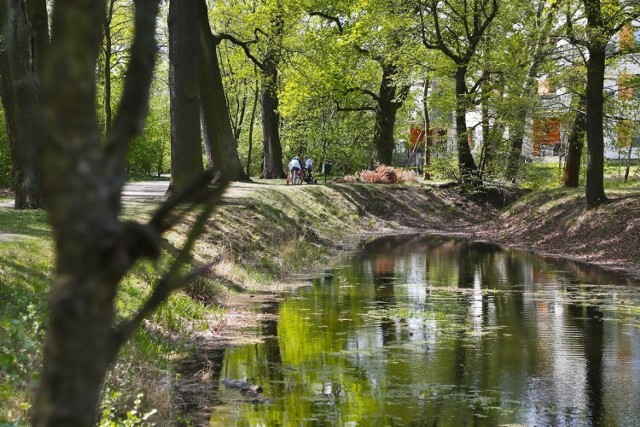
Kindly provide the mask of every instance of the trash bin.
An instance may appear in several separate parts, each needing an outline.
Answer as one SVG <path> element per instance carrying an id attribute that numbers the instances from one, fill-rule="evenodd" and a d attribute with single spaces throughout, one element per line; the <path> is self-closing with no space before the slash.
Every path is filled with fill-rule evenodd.
<path id="1" fill-rule="evenodd" d="M 325 184 L 326 182 L 327 175 L 330 175 L 332 171 L 332 164 L 330 163 L 322 163 L 322 172 L 324 176 L 324 180 Z"/>

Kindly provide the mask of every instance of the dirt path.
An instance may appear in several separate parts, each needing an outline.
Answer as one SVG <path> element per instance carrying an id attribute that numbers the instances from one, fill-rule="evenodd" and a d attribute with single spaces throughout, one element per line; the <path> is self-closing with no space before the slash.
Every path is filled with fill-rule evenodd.
<path id="1" fill-rule="evenodd" d="M 122 194 L 122 200 L 125 202 L 135 202 L 139 203 L 146 202 L 162 202 L 169 185 L 169 180 L 162 180 L 160 181 L 144 181 L 127 183 L 124 188 Z M 233 199 L 241 197 L 261 188 L 274 188 L 285 189 L 289 188 L 295 191 L 293 187 L 280 184 L 239 183 L 233 183 L 225 194 L 225 198 Z M 14 208 L 14 199 L 5 199 L 0 201 L 0 208 Z"/>

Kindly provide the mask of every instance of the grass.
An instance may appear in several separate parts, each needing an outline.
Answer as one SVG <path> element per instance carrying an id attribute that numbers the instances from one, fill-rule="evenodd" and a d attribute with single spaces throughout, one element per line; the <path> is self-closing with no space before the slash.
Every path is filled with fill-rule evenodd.
<path id="1" fill-rule="evenodd" d="M 519 185 L 523 188 L 534 190 L 541 190 L 559 188 L 562 184 L 562 180 L 563 170 L 557 162 L 550 163 L 540 162 L 535 162 L 522 165 L 519 177 Z M 624 183 L 625 164 L 621 162 L 610 161 L 606 161 L 604 169 L 604 180 L 605 188 L 609 189 L 616 188 L 640 188 L 640 166 L 637 161 L 633 162 L 630 170 L 628 182 Z M 586 166 L 582 164 L 580 183 L 584 187 L 586 176 Z"/>
<path id="2" fill-rule="evenodd" d="M 41 211 L 19 211 L 0 207 L 0 309 L 0 425 L 27 425 L 32 396 L 32 387 L 37 381 L 42 361 L 42 347 L 47 316 L 47 298 L 53 278 L 53 244 L 45 213 Z M 118 362 L 109 374 L 105 387 L 109 407 L 107 412 L 124 416 L 133 406 L 141 393 L 140 410 L 156 408 L 161 414 L 155 415 L 157 421 L 171 413 L 170 396 L 170 381 L 164 381 L 169 377 L 175 353 L 184 351 L 183 343 L 175 338 L 179 336 L 187 337 L 206 326 L 209 319 L 220 314 L 220 307 L 203 304 L 178 291 L 149 320 L 151 326 L 140 330 L 122 351 Z M 141 263 L 122 283 L 117 305 L 121 317 L 132 314 L 150 291 L 150 284 L 158 275 L 157 266 L 150 263 Z M 147 209 L 135 209 L 135 214 L 145 214 Z"/>
<path id="3" fill-rule="evenodd" d="M 11 209 L 0 209 L 0 276 L 0 424 L 7 421 L 25 425 L 30 405 L 31 386 L 37 379 L 37 375 L 41 362 L 41 345 L 43 341 L 46 315 L 46 299 L 52 276 L 52 245 L 49 237 L 49 228 L 46 224 L 44 213 L 39 211 L 15 211 Z"/>

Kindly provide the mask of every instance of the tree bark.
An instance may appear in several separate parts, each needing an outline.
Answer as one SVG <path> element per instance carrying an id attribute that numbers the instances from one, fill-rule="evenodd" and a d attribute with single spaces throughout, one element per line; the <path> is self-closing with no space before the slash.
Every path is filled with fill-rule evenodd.
<path id="1" fill-rule="evenodd" d="M 382 63 L 383 73 L 379 91 L 376 101 L 373 143 L 376 148 L 378 161 L 380 164 L 391 165 L 395 146 L 394 133 L 397 111 L 401 107 L 404 95 L 403 93 L 398 94 L 398 88 L 397 83 L 393 80 L 397 72 L 397 68 L 394 64 Z"/>
<path id="2" fill-rule="evenodd" d="M 12 161 L 12 179 L 15 192 L 15 209 L 35 209 L 41 206 L 40 175 L 36 160 L 37 144 L 41 136 L 42 122 L 39 107 L 39 86 L 37 72 L 34 62 L 35 58 L 34 49 L 37 45 L 33 44 L 31 23 L 21 0 L 5 0 L 0 5 L 0 95 L 3 105 Z M 37 64 L 41 63 L 39 56 Z"/>
<path id="3" fill-rule="evenodd" d="M 44 60 L 49 44 L 49 29 L 47 5 L 46 0 L 26 0 L 27 10 L 32 30 L 32 51 L 34 67 L 39 77 L 42 78 L 45 61 Z"/>
<path id="4" fill-rule="evenodd" d="M 249 178 L 251 175 L 251 162 L 252 158 L 253 138 L 255 119 L 258 101 L 259 91 L 258 84 L 257 81 L 254 90 L 254 97 L 250 119 L 248 135 L 248 147 L 246 169 L 246 174 Z"/>
<path id="5" fill-rule="evenodd" d="M 282 160 L 282 149 L 279 130 L 280 123 L 279 102 L 277 94 L 277 88 L 278 72 L 275 64 L 271 61 L 265 61 L 264 65 L 263 76 L 264 80 L 261 95 L 261 105 L 263 136 L 264 160 L 261 177 L 267 179 L 286 178 Z"/>
<path id="6" fill-rule="evenodd" d="M 169 189 L 170 193 L 181 188 L 203 173 L 202 152 L 200 133 L 199 60 L 199 52 L 198 17 L 200 9 L 197 0 L 171 0 L 169 6 L 169 32 L 170 92 L 171 136 L 171 180 Z"/>
<path id="7" fill-rule="evenodd" d="M 96 112 L 96 68 L 102 35 L 105 6 L 104 0 L 57 1 L 54 11 L 51 44 L 43 75 L 42 103 L 46 140 L 40 142 L 39 159 L 43 174 L 43 187 L 56 250 L 55 277 L 50 300 L 50 317 L 47 327 L 43 368 L 33 407 L 32 423 L 35 427 L 64 426 L 80 427 L 96 425 L 101 386 L 106 372 L 124 341 L 114 330 L 115 309 L 114 303 L 119 283 L 133 263 L 143 253 L 136 249 L 142 224 L 123 223 L 118 220 L 120 204 L 112 203 L 112 189 L 112 183 L 121 183 L 124 172 L 124 164 L 119 153 L 125 153 L 131 138 L 142 129 L 155 57 L 154 33 L 157 4 L 156 0 L 136 0 L 136 37 L 119 114 L 113 127 L 122 133 L 108 135 L 106 142 L 101 139 Z M 121 167 L 111 169 L 112 163 Z"/>
<path id="8" fill-rule="evenodd" d="M 563 179 L 563 186 L 570 187 L 574 188 L 579 186 L 581 160 L 584 143 L 586 120 L 585 110 L 586 100 L 584 95 L 576 95 L 577 101 L 574 106 L 576 111 L 571 131 L 568 138 L 567 154 Z"/>
<path id="9" fill-rule="evenodd" d="M 422 106 L 424 118 L 424 128 L 425 132 L 424 141 L 424 166 L 423 177 L 426 181 L 431 179 L 430 170 L 430 159 L 431 155 L 430 148 L 431 137 L 430 126 L 431 128 L 430 122 L 428 104 L 428 95 L 430 83 L 428 75 L 425 79 L 423 90 L 423 95 Z"/>
<path id="10" fill-rule="evenodd" d="M 200 82 L 201 118 L 204 140 L 204 144 L 208 159 L 209 167 L 213 169 L 217 175 L 223 176 L 229 181 L 250 181 L 249 177 L 245 174 L 240 161 L 237 149 L 237 141 L 234 135 L 230 120 L 228 105 L 226 101 L 221 72 L 218 61 L 217 47 L 220 40 L 216 40 L 211 31 L 209 24 L 205 0 L 199 0 L 200 11 L 199 23 L 200 45 Z"/>
<path id="11" fill-rule="evenodd" d="M 586 112 L 587 168 L 586 187 L 585 191 L 586 201 L 589 206 L 597 206 L 607 200 L 604 190 L 604 141 L 603 118 L 603 105 L 604 99 L 603 95 L 605 64 L 605 51 L 603 43 L 590 43 L 589 48 L 589 58 L 587 62 Z"/>
<path id="12" fill-rule="evenodd" d="M 467 104 L 467 92 L 466 79 L 467 67 L 463 66 L 458 66 L 456 73 L 456 108 L 455 112 L 456 134 L 458 157 L 460 177 L 463 183 L 477 183 L 477 176 L 478 172 L 468 141 L 468 132 L 466 120 Z"/>

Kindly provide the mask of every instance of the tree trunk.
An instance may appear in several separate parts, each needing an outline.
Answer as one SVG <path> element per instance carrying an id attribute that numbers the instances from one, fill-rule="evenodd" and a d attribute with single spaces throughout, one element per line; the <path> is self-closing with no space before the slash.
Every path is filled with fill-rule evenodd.
<path id="1" fill-rule="evenodd" d="M 112 125 L 111 91 L 111 65 L 112 49 L 111 26 L 114 10 L 115 0 L 108 0 L 108 8 L 107 15 L 104 22 L 104 68 L 103 72 L 104 84 L 103 92 L 104 121 L 105 119 L 104 130 L 105 134 L 110 130 Z"/>
<path id="2" fill-rule="evenodd" d="M 507 163 L 505 171 L 505 179 L 509 182 L 515 182 L 521 165 L 522 149 L 524 141 L 525 130 L 525 126 L 528 115 L 528 111 L 523 111 L 518 117 L 510 130 L 510 137 L 511 145 L 507 160 Z M 523 107 L 522 106 L 523 110 L 529 110 Z"/>
<path id="3" fill-rule="evenodd" d="M 256 113 L 258 101 L 259 88 L 256 81 L 256 85 L 254 89 L 254 98 L 253 102 L 251 115 L 250 120 L 248 138 L 248 148 L 246 168 L 246 175 L 251 178 L 251 165 L 253 142 L 253 136 L 255 120 Z"/>
<path id="4" fill-rule="evenodd" d="M 423 89 L 423 100 L 422 104 L 424 119 L 424 127 L 425 131 L 424 142 L 424 168 L 423 177 L 426 181 L 431 179 L 429 168 L 430 170 L 430 159 L 431 155 L 430 148 L 431 135 L 430 128 L 430 122 L 428 104 L 428 92 L 430 84 L 429 77 L 426 76 Z"/>
<path id="5" fill-rule="evenodd" d="M 223 176 L 226 180 L 235 181 L 250 181 L 248 177 L 244 172 L 240 161 L 237 149 L 237 141 L 234 137 L 229 115 L 229 111 L 225 96 L 221 73 L 218 61 L 217 48 L 219 41 L 215 39 L 211 32 L 208 20 L 207 8 L 205 0 L 199 0 L 200 14 L 199 18 L 200 22 L 200 82 L 201 118 L 204 140 L 204 144 L 208 159 L 209 167 L 215 171 L 216 175 Z"/>
<path id="6" fill-rule="evenodd" d="M 0 5 L 0 95 L 3 105 L 12 161 L 12 179 L 15 192 L 15 209 L 35 209 L 41 206 L 40 177 L 36 160 L 37 144 L 41 136 L 42 120 L 39 109 L 39 86 L 37 72 L 33 64 L 34 56 L 31 25 L 21 0 L 5 0 Z"/>
<path id="7" fill-rule="evenodd" d="M 375 112 L 375 120 L 373 141 L 376 148 L 378 161 L 380 164 L 391 165 L 395 146 L 394 133 L 397 110 L 402 106 L 402 100 L 397 99 L 397 83 L 393 80 L 398 68 L 388 64 L 383 64 L 383 73 L 377 100 Z"/>
<path id="8" fill-rule="evenodd" d="M 563 185 L 566 187 L 578 187 L 579 183 L 581 160 L 584 143 L 586 121 L 585 117 L 586 98 L 582 95 L 576 95 L 577 101 L 575 107 L 576 113 L 570 134 L 568 138 L 567 154 L 563 179 Z"/>
<path id="9" fill-rule="evenodd" d="M 263 136 L 264 158 L 263 169 L 261 177 L 267 179 L 287 178 L 283 167 L 282 156 L 282 150 L 279 131 L 280 122 L 279 103 L 277 92 L 277 84 L 278 74 L 276 66 L 271 61 L 266 61 L 264 65 L 263 75 L 264 81 L 261 96 L 261 105 L 263 132 Z"/>
<path id="10" fill-rule="evenodd" d="M 171 0 L 169 6 L 169 35 L 170 89 L 171 138 L 171 180 L 169 192 L 175 191 L 202 174 L 203 170 L 200 130 L 199 65 L 199 50 L 198 21 L 199 9 L 197 0 Z"/>
<path id="11" fill-rule="evenodd" d="M 27 9 L 32 31 L 32 39 L 34 68 L 37 72 L 38 76 L 42 77 L 45 62 L 44 59 L 49 43 L 49 29 L 47 5 L 47 0 L 27 0 Z"/>
<path id="12" fill-rule="evenodd" d="M 548 43 L 548 37 L 556 21 L 554 18 L 557 12 L 557 7 L 551 7 L 548 11 L 546 18 L 543 18 L 543 9 L 538 10 L 540 19 L 546 19 L 543 24 L 536 39 L 533 55 L 518 98 L 522 104 L 516 111 L 516 116 L 513 122 L 514 126 L 510 129 L 510 133 L 513 132 L 511 138 L 511 146 L 507 160 L 507 165 L 505 171 L 505 179 L 510 182 L 515 182 L 521 164 L 522 150 L 525 132 L 525 125 L 531 110 L 528 100 L 534 95 L 534 90 L 536 86 L 538 73 L 547 53 L 545 49 Z"/>
<path id="13" fill-rule="evenodd" d="M 604 143 L 603 120 L 603 105 L 604 99 L 603 95 L 605 64 L 605 51 L 603 43 L 590 43 L 589 48 L 589 58 L 587 62 L 586 112 L 587 158 L 587 167 L 586 188 L 585 192 L 587 204 L 592 207 L 607 201 L 604 190 Z"/>
<path id="14" fill-rule="evenodd" d="M 54 9 L 51 46 L 43 74 L 42 103 L 46 140 L 40 142 L 39 159 L 43 174 L 43 188 L 56 251 L 55 278 L 51 293 L 42 375 L 35 393 L 32 422 L 35 427 L 56 426 L 88 427 L 96 424 L 101 385 L 107 370 L 123 342 L 114 329 L 114 304 L 119 282 L 141 253 L 134 250 L 142 223 L 133 228 L 118 220 L 120 204 L 111 203 L 112 182 L 120 182 L 124 174 L 124 161 L 120 161 L 119 153 L 125 153 L 131 139 L 142 126 L 155 57 L 154 31 L 157 2 L 145 0 L 136 1 L 136 39 L 127 76 L 121 111 L 114 125 L 122 132 L 103 141 L 100 135 L 96 111 L 96 68 L 102 35 L 105 1 L 79 0 L 74 2 L 57 2 Z M 113 176 L 109 174 L 111 161 L 118 166 Z M 139 22 L 138 15 L 146 18 Z"/>
<path id="15" fill-rule="evenodd" d="M 117 290 L 105 259 L 112 255 L 109 240 L 115 224 L 98 171 L 102 170 L 100 159 L 101 143 L 95 113 L 95 67 L 103 29 L 104 2 L 84 1 L 72 7 L 56 4 L 53 23 L 53 39 L 60 33 L 80 38 L 75 45 L 58 43 L 51 48 L 52 63 L 45 74 L 43 97 L 47 129 L 47 142 L 43 144 L 40 156 L 48 211 L 56 246 L 56 278 L 52 292 L 50 320 L 47 329 L 43 371 L 34 407 L 33 426 L 89 426 L 95 424 L 101 384 L 113 354 L 111 332 L 114 316 L 112 301 Z M 70 58 L 67 51 L 71 45 L 77 55 Z M 92 19 L 76 19 L 83 14 Z M 74 202 L 68 202 L 71 194 Z"/>
<path id="16" fill-rule="evenodd" d="M 481 113 L 482 135 L 482 145 L 479 169 L 479 175 L 483 180 L 484 178 L 492 158 L 493 150 L 491 144 L 492 144 L 490 132 L 490 123 L 488 99 L 488 83 L 484 82 L 482 86 L 481 99 Z"/>
<path id="17" fill-rule="evenodd" d="M 467 104 L 467 93 L 466 78 L 467 68 L 463 66 L 459 66 L 456 72 L 456 109 L 455 113 L 456 131 L 457 146 L 460 178 L 463 183 L 477 183 L 477 168 L 471 152 L 468 140 L 468 132 L 466 120 Z"/>

